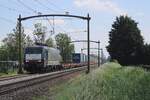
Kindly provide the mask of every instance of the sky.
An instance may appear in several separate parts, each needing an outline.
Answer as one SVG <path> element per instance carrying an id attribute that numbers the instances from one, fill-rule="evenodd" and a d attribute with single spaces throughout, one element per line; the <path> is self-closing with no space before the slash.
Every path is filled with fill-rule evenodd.
<path id="1" fill-rule="evenodd" d="M 0 13 L 1 11 L 0 20 L 0 41 L 6 37 L 8 33 L 11 33 L 14 28 L 15 28 L 18 17 L 20 13 L 22 17 L 25 17 L 39 14 L 39 12 L 43 14 L 65 14 L 65 12 L 69 12 L 69 14 L 76 15 L 85 16 L 85 18 L 89 12 L 90 18 L 91 16 L 90 25 L 90 40 L 99 41 L 101 42 L 101 46 L 104 50 L 105 55 L 108 56 L 108 54 L 106 50 L 106 47 L 108 44 L 109 37 L 108 36 L 110 29 L 111 31 L 111 26 L 115 20 L 116 16 L 125 15 L 127 15 L 133 19 L 137 22 L 138 22 L 138 26 L 141 31 L 142 36 L 143 36 L 146 43 L 150 43 L 150 27 L 149 29 L 150 23 L 149 24 L 150 15 L 149 11 L 150 9 L 150 5 L 149 7 L 150 1 L 148 0 L 1 0 L 0 5 Z M 75 18 L 55 17 L 54 20 L 55 27 L 51 24 L 53 24 L 53 20 L 52 16 L 47 18 L 40 18 L 32 19 L 22 22 L 23 25 L 25 29 L 25 34 L 30 35 L 33 39 L 32 31 L 33 33 L 34 28 L 34 24 L 40 22 L 45 26 L 47 27 L 47 37 L 51 37 L 54 38 L 56 34 L 61 33 L 67 33 L 72 39 L 73 40 L 85 40 L 87 39 L 86 26 L 87 28 L 86 21 L 79 19 Z M 80 52 L 81 48 L 86 48 L 88 44 L 84 43 L 75 43 L 76 52 Z M 97 44 L 91 42 L 90 46 L 93 47 L 97 47 Z M 54 34 L 51 34 L 51 31 L 53 27 L 55 30 Z M 91 53 L 95 53 L 98 51 L 94 50 L 91 50 Z"/>

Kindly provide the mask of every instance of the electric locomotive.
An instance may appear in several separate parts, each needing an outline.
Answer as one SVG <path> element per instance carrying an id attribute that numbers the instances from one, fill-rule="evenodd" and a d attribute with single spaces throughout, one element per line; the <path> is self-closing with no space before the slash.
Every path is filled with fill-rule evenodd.
<path id="1" fill-rule="evenodd" d="M 57 50 L 57 49 L 45 46 L 29 46 L 31 47 L 27 47 L 25 48 L 24 57 L 24 69 L 29 72 L 33 73 L 46 72 L 55 70 L 59 69 L 58 70 L 62 69 L 61 60 L 61 58 L 59 50 Z"/>

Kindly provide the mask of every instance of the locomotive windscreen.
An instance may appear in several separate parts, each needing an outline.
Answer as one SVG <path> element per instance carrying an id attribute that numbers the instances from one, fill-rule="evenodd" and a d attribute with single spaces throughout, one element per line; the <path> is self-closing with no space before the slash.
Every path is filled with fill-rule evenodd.
<path id="1" fill-rule="evenodd" d="M 29 47 L 25 49 L 25 53 L 28 54 L 41 54 L 42 52 L 42 48 L 40 47 Z"/>
<path id="2" fill-rule="evenodd" d="M 41 61 L 42 57 L 42 53 L 43 49 L 42 47 L 27 47 L 25 50 L 25 58 L 27 62 L 30 60 L 37 60 Z"/>

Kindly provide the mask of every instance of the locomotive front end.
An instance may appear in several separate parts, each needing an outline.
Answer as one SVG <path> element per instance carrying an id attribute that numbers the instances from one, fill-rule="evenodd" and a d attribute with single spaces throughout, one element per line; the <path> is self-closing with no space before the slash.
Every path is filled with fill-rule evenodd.
<path id="1" fill-rule="evenodd" d="M 24 65 L 26 66 L 23 68 L 29 72 L 40 72 L 44 65 L 44 62 L 43 49 L 42 47 L 27 47 L 25 48 L 24 59 Z"/>

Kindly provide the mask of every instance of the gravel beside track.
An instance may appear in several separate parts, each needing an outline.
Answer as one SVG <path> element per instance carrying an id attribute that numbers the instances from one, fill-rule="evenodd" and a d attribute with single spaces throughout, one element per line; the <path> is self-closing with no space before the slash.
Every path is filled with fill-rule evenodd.
<path id="1" fill-rule="evenodd" d="M 12 80 L 0 82 L 0 100 L 32 100 L 30 99 L 34 96 L 40 95 L 38 94 L 42 95 L 46 95 L 43 93 L 48 93 L 43 91 L 49 91 L 49 86 L 54 86 L 51 84 L 55 84 L 57 80 L 63 80 L 63 77 L 67 77 L 69 74 L 69 76 L 74 73 L 76 73 L 82 71 L 86 69 L 86 67 L 80 67 L 82 68 L 77 68 L 61 71 L 55 72 L 39 75 L 37 75 L 29 77 L 24 77 L 20 79 L 14 79 L 12 82 Z"/>

